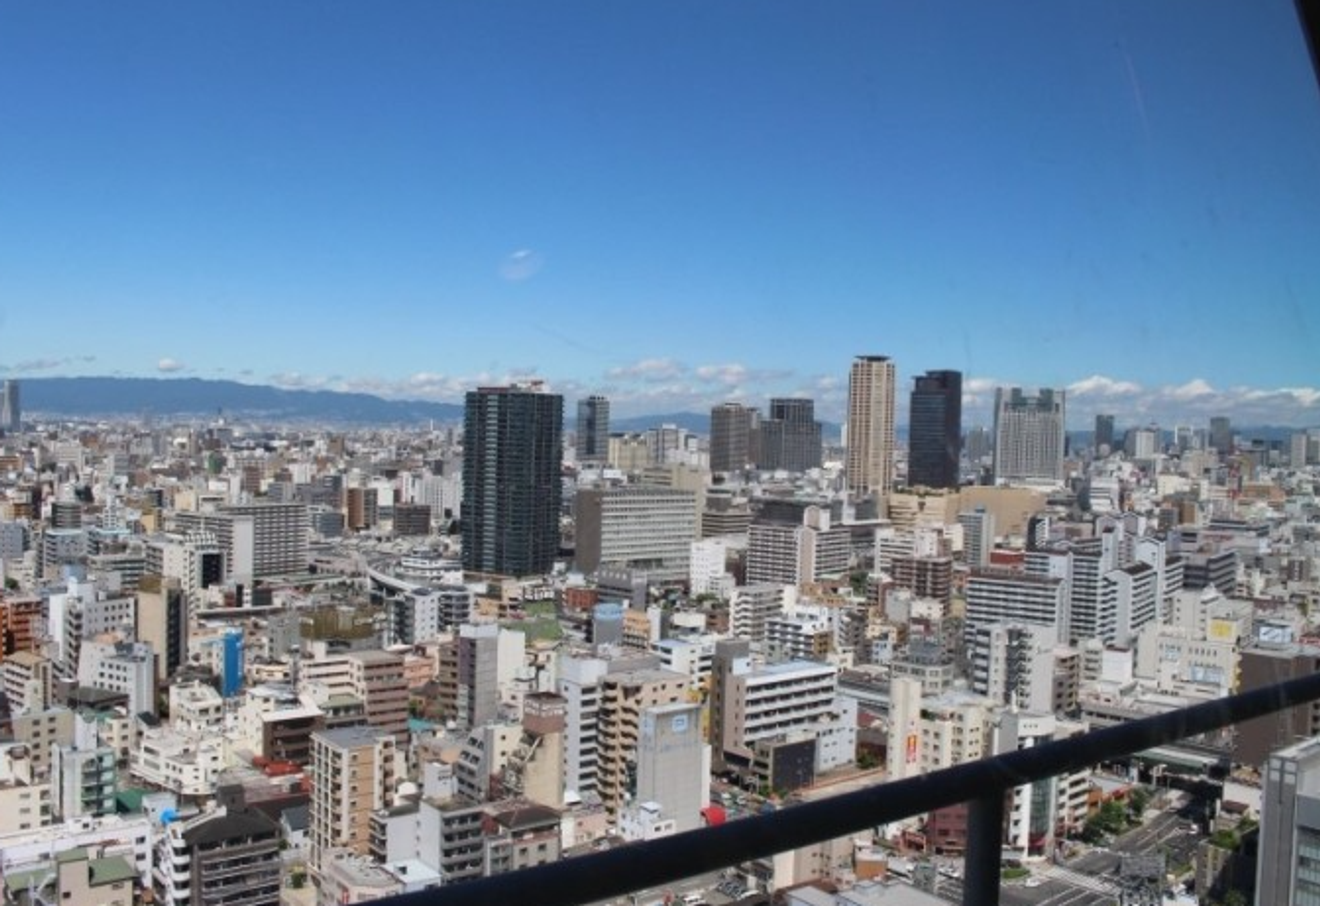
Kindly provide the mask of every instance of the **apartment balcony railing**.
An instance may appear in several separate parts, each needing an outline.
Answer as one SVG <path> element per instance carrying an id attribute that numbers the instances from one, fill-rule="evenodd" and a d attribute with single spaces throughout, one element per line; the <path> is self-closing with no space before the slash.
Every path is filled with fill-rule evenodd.
<path id="1" fill-rule="evenodd" d="M 802 804 L 716 826 L 488 878 L 474 880 L 383 900 L 390 906 L 488 906 L 492 903 L 535 903 L 539 906 L 573 906 L 600 902 L 860 832 L 964 802 L 970 805 L 963 879 L 963 906 L 995 906 L 999 901 L 1006 793 L 1014 788 L 1072 772 L 1320 699 L 1320 673 L 1310 676 L 926 774 Z"/>

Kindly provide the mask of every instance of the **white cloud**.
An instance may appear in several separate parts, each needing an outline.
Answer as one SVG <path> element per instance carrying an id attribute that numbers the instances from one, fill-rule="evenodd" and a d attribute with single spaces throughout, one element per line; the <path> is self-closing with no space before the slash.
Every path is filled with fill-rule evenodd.
<path id="1" fill-rule="evenodd" d="M 1191 400 L 1214 395 L 1216 391 L 1208 382 L 1200 378 L 1195 378 L 1179 386 L 1164 388 L 1162 393 L 1172 399 L 1181 400 Z"/>
<path id="2" fill-rule="evenodd" d="M 533 250 L 524 248 L 515 251 L 510 254 L 502 261 L 499 269 L 501 277 L 507 281 L 514 282 L 521 282 L 529 279 L 540 270 L 544 262 L 543 256 Z"/>
<path id="3" fill-rule="evenodd" d="M 329 389 L 327 385 L 330 379 L 324 376 L 317 376 L 305 375 L 298 372 L 283 372 L 267 376 L 270 384 L 280 389 L 295 390 Z"/>
<path id="4" fill-rule="evenodd" d="M 706 382 L 714 382 L 733 387 L 739 385 L 748 379 L 749 373 L 747 367 L 741 364 L 732 363 L 728 364 L 717 364 L 699 366 L 693 371 L 697 379 Z"/>
<path id="5" fill-rule="evenodd" d="M 1142 392 L 1141 384 L 1131 381 L 1118 380 L 1100 375 L 1093 375 L 1068 385 L 1067 390 L 1070 397 L 1094 396 L 1108 398 L 1131 396 Z"/>
<path id="6" fill-rule="evenodd" d="M 647 358 L 629 365 L 609 369 L 606 373 L 607 378 L 616 380 L 668 381 L 681 376 L 685 370 L 684 366 L 670 358 Z"/>
<path id="7" fill-rule="evenodd" d="M 163 373 L 175 373 L 184 370 L 185 366 L 182 362 L 170 357 L 164 357 L 159 360 L 157 364 L 157 370 Z"/>

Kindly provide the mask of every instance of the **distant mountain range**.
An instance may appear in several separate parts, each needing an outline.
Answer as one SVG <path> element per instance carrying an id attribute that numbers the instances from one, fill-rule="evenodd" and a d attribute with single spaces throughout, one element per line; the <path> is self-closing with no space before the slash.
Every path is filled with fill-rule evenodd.
<path id="1" fill-rule="evenodd" d="M 89 418 L 122 416 L 247 418 L 275 422 L 303 421 L 322 424 L 367 425 L 420 425 L 431 421 L 447 424 L 462 422 L 463 405 L 415 400 L 389 400 L 369 394 L 316 390 L 285 389 L 226 380 L 188 378 L 54 377 L 21 379 L 21 407 L 26 414 Z M 701 435 L 709 434 L 709 413 L 673 412 L 611 419 L 612 432 L 638 432 L 667 423 Z M 1273 442 L 1285 441 L 1296 429 L 1268 426 L 1234 427 L 1239 436 Z M 822 426 L 826 442 L 838 441 L 840 425 L 826 422 Z M 574 401 L 565 400 L 565 430 L 572 430 L 575 420 Z M 1075 445 L 1089 445 L 1092 431 L 1069 431 Z M 906 440 L 906 425 L 896 426 L 898 439 Z M 1166 443 L 1172 437 L 1164 431 Z"/>
<path id="2" fill-rule="evenodd" d="M 222 380 L 190 378 L 166 379 L 99 377 L 22 379 L 21 384 L 21 406 L 24 413 L 80 417 L 138 416 L 171 417 L 241 417 L 275 421 L 302 421 L 367 425 L 419 424 L 432 420 L 451 423 L 463 420 L 462 405 L 419 401 L 388 400 L 368 394 L 313 390 L 294 390 Z"/>
<path id="3" fill-rule="evenodd" d="M 233 418 L 359 425 L 414 425 L 427 422 L 460 423 L 463 417 L 463 405 L 412 400 L 389 400 L 369 394 L 316 390 L 285 389 L 226 380 L 177 378 L 64 377 L 21 379 L 21 408 L 27 414 L 86 418 L 127 416 Z M 612 432 L 639 432 L 668 423 L 703 436 L 709 433 L 709 413 L 677 412 L 610 419 Z M 572 430 L 575 422 L 574 401 L 565 400 L 565 430 Z M 826 438 L 838 438 L 839 427 L 826 422 L 823 427 Z"/>

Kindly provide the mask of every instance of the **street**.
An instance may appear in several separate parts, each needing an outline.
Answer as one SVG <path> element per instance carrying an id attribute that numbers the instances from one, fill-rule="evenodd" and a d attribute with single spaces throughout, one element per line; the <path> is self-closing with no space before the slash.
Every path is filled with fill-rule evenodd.
<path id="1" fill-rule="evenodd" d="M 1058 865 L 1048 864 L 1033 867 L 1032 878 L 1005 882 L 1001 887 L 1000 902 L 1006 906 L 1111 906 L 1117 902 L 1118 882 L 1122 856 L 1165 851 L 1167 868 L 1190 865 L 1194 859 L 1195 848 L 1203 835 L 1190 832 L 1188 819 L 1170 811 L 1156 815 L 1144 824 L 1114 839 L 1109 847 L 1094 849 Z M 955 904 L 961 901 L 963 891 L 960 881 L 942 876 L 936 892 L 942 898 Z"/>

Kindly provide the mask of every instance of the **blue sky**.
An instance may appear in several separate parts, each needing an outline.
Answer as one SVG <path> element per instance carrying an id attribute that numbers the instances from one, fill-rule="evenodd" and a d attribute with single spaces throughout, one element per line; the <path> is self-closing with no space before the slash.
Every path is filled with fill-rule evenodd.
<path id="1" fill-rule="evenodd" d="M 1269 0 L 968 3 L 854 2 L 288 2 L 0 3 L 0 364 L 11 377 L 69 374 L 190 375 L 456 401 L 470 386 L 536 373 L 570 397 L 604 391 L 624 414 L 701 409 L 721 400 L 809 393 L 825 417 L 841 417 L 849 361 L 856 353 L 893 355 L 906 388 L 926 368 L 958 368 L 967 375 L 970 424 L 1000 382 L 1070 387 L 1072 422 L 1099 410 L 1171 424 L 1225 411 L 1241 421 L 1320 425 L 1320 253 L 1320 97 L 1290 1 Z"/>

